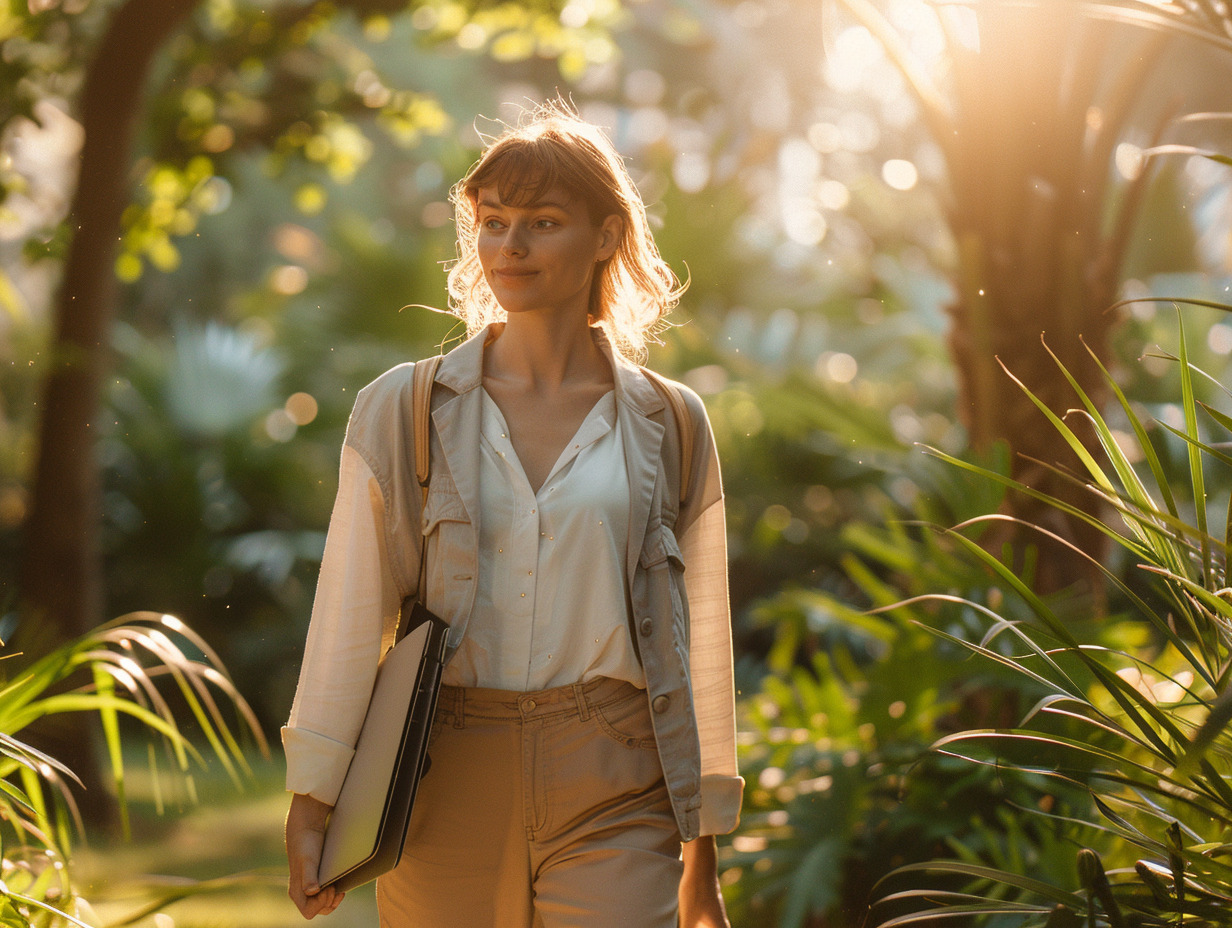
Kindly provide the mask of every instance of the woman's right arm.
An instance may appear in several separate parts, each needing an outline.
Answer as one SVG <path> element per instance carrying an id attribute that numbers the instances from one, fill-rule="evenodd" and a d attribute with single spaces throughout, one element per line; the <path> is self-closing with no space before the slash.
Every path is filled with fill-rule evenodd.
<path id="1" fill-rule="evenodd" d="M 313 895 L 328 814 L 339 793 L 366 713 L 387 626 L 395 624 L 400 601 L 386 560 L 382 495 L 369 465 L 350 445 L 343 447 L 338 493 L 331 517 L 299 682 L 290 716 L 281 734 L 287 761 L 287 789 L 294 794 L 286 826 L 290 895 L 306 918 L 333 909 L 342 896 L 332 890 Z"/>
<path id="2" fill-rule="evenodd" d="M 321 889 L 318 884 L 317 872 L 324 840 L 325 828 L 332 807 L 309 795 L 296 793 L 293 797 L 286 820 L 285 840 L 289 866 L 289 896 L 306 919 L 333 913 L 345 895 L 332 887 Z"/>
<path id="3" fill-rule="evenodd" d="M 282 738 L 287 761 L 287 790 L 311 795 L 331 806 L 336 800 L 363 723 L 379 663 L 386 626 L 395 627 L 400 601 L 392 580 L 385 552 L 382 497 L 377 483 L 363 457 L 348 445 L 343 447 L 338 494 L 330 521 L 296 693 Z"/>

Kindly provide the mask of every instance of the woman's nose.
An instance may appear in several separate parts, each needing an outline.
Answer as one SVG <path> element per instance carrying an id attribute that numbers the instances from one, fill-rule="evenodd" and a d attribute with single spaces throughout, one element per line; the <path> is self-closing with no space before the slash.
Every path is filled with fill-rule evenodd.
<path id="1" fill-rule="evenodd" d="M 501 245 L 501 253 L 508 257 L 515 257 L 524 255 L 526 251 L 525 241 L 522 232 L 515 227 L 510 227 L 506 232 Z"/>

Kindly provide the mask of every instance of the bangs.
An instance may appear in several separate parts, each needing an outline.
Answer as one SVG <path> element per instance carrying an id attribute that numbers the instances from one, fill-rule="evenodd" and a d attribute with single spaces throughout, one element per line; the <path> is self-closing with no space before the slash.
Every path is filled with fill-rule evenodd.
<path id="1" fill-rule="evenodd" d="M 571 203 L 581 201 L 595 227 L 613 215 L 622 221 L 615 253 L 597 265 L 589 298 L 589 322 L 605 330 L 620 354 L 632 360 L 644 357 L 646 343 L 663 324 L 663 318 L 677 303 L 685 287 L 662 258 L 650 232 L 644 204 L 620 154 L 601 128 L 585 121 L 564 102 L 548 102 L 525 114 L 525 118 L 488 142 L 477 163 L 449 190 L 456 228 L 457 260 L 449 262 L 448 283 L 451 311 L 464 320 L 471 336 L 490 323 L 503 322 L 507 317 L 488 284 L 479 254 L 479 190 L 491 191 L 506 207 L 529 210 L 549 200 L 564 197 Z"/>
<path id="2" fill-rule="evenodd" d="M 495 189 L 502 203 L 515 208 L 525 208 L 545 199 L 552 189 L 564 190 L 572 198 L 577 197 L 585 202 L 593 218 L 602 198 L 597 198 L 583 169 L 548 138 L 510 140 L 497 151 L 491 153 L 466 181 L 467 195 L 473 205 L 476 201 L 479 189 L 486 187 Z"/>

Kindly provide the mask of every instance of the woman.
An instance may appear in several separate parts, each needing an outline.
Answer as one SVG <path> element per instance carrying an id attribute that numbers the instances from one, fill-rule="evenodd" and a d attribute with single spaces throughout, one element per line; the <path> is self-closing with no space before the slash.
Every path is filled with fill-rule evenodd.
<path id="1" fill-rule="evenodd" d="M 422 782 L 402 862 L 376 884 L 382 927 L 661 928 L 727 925 L 717 881 L 714 836 L 736 827 L 743 783 L 737 773 L 723 500 L 712 436 L 699 398 L 680 386 L 691 421 L 679 423 L 648 375 L 631 362 L 682 289 L 653 244 L 641 199 L 607 136 L 563 107 L 547 105 L 495 140 L 453 192 L 460 254 L 448 277 L 452 308 L 467 322 L 470 338 L 442 360 L 432 396 L 432 474 L 426 502 L 402 477 L 413 454 L 409 424 L 410 364 L 395 368 L 361 391 L 351 418 L 297 696 L 283 735 L 292 801 L 287 823 L 291 897 L 307 918 L 334 911 L 342 894 L 315 885 L 323 830 L 351 756 L 381 652 L 392 640 L 400 600 L 418 587 L 421 546 L 426 546 L 424 604 L 450 623 L 447 664 L 431 744 L 432 768 Z M 687 497 L 682 490 L 681 429 L 692 435 Z"/>

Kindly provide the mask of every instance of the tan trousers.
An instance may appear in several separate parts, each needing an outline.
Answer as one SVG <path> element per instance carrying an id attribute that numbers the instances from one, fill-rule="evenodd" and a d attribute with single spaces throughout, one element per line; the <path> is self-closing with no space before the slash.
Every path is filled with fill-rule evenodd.
<path id="1" fill-rule="evenodd" d="M 471 688 L 443 687 L 430 749 L 431 767 L 422 782 L 400 866 L 376 883 L 380 928 L 676 928 L 681 845 L 656 748 L 645 692 L 627 683 L 603 678 L 588 683 L 529 693 Z"/>

